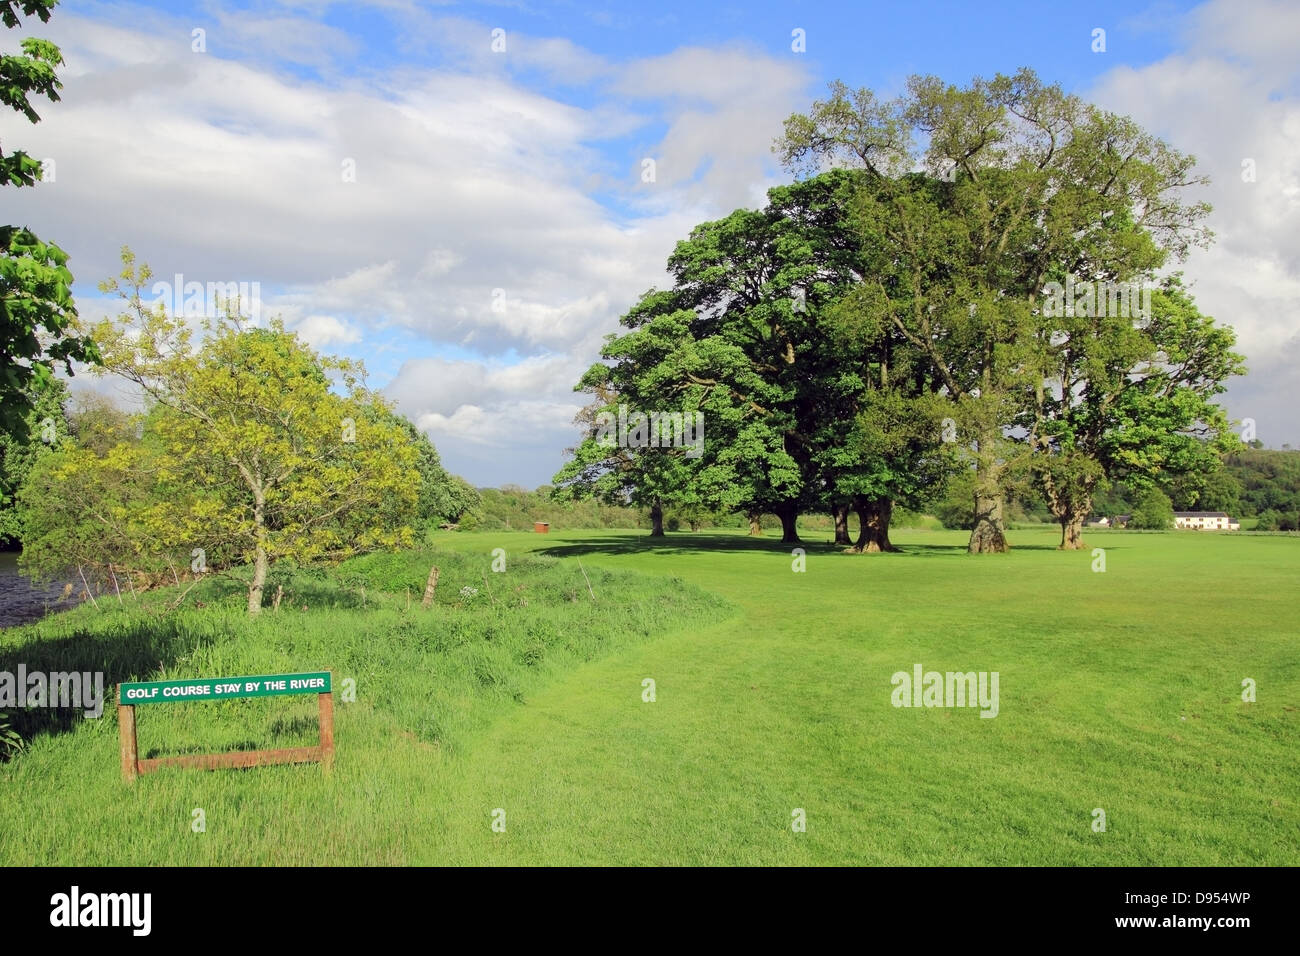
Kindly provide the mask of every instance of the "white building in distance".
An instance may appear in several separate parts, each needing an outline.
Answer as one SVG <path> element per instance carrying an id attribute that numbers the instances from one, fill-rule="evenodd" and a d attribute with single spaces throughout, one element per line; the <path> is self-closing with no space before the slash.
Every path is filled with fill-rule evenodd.
<path id="1" fill-rule="evenodd" d="M 1175 528 L 1194 530 L 1220 530 L 1233 531 L 1240 530 L 1240 523 L 1223 512 L 1175 512 Z M 1105 516 L 1085 522 L 1089 527 L 1114 528 L 1126 528 L 1131 516 L 1126 513 L 1112 517 Z"/>
<path id="2" fill-rule="evenodd" d="M 1208 530 L 1240 530 L 1240 523 L 1231 519 L 1225 512 L 1174 512 L 1175 527 L 1179 529 Z"/>

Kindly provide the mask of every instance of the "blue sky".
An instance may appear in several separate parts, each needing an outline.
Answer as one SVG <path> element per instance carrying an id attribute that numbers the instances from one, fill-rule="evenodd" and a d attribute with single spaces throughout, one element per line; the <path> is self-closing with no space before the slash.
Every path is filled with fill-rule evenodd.
<path id="1" fill-rule="evenodd" d="M 1054 4 L 1041 1 L 993 4 L 959 2 L 873 3 L 751 3 L 729 4 L 526 3 L 412 4 L 422 10 L 465 18 L 533 37 L 562 39 L 602 57 L 625 61 L 669 53 L 683 46 L 721 47 L 740 43 L 776 56 L 791 53 L 792 30 L 805 30 L 805 60 L 816 79 L 840 78 L 851 85 L 888 86 L 915 72 L 932 72 L 955 79 L 1028 65 L 1072 88 L 1087 84 L 1119 60 L 1131 64 L 1153 63 L 1176 48 L 1176 25 L 1196 3 L 1172 2 L 1140 7 L 1127 3 Z M 396 66 L 429 67 L 455 62 L 434 36 L 412 36 L 400 29 L 410 21 L 405 4 L 222 3 L 220 10 L 253 14 L 298 9 L 315 21 L 343 31 L 356 43 L 346 65 L 348 74 L 390 69 Z M 550 87 L 553 94 L 578 105 L 590 105 L 594 98 L 579 84 L 548 84 L 544 72 L 522 70 L 518 75 Z M 215 5 L 167 3 L 148 6 L 202 23 Z M 1091 30 L 1106 28 L 1110 60 L 1091 52 Z M 210 52 L 236 59 L 244 54 L 236 41 L 224 45 L 215 36 Z M 285 64 L 285 68 L 304 77 L 328 79 L 328 73 L 302 64 Z M 94 9 L 90 4 L 73 4 L 68 9 Z"/>
<path id="2" fill-rule="evenodd" d="M 263 314 L 278 314 L 320 349 L 365 360 L 371 379 L 435 440 L 448 466 L 480 485 L 547 483 L 577 435 L 570 422 L 583 400 L 570 389 L 640 292 L 662 281 L 665 257 L 695 223 L 761 203 L 765 189 L 788 178 L 768 151 L 785 115 L 808 107 L 832 79 L 893 94 L 911 73 L 935 73 L 954 83 L 1030 65 L 1045 78 L 1142 123 L 1203 162 L 1219 243 L 1184 266 L 1203 309 L 1236 326 L 1253 372 L 1228 395 L 1232 415 L 1253 418 L 1266 445 L 1300 444 L 1291 398 L 1298 385 L 1300 115 L 1293 39 L 1300 31 L 1295 5 L 1268 2 L 1015 4 L 432 4 L 401 0 L 265 0 L 249 3 L 62 3 L 50 24 L 26 27 L 61 44 L 66 57 L 64 100 L 45 107 L 40 126 L 0 130 L 34 155 L 55 159 L 56 178 L 12 202 L 30 225 L 70 251 L 82 313 L 107 310 L 95 283 L 116 270 L 117 250 L 127 244 L 162 277 L 260 283 Z M 1239 169 L 1247 156 L 1258 165 L 1258 180 L 1244 184 Z M 641 181 L 646 158 L 657 163 L 654 183 Z M 1097 28 L 1105 30 L 1105 52 L 1092 50 Z M 504 30 L 505 50 L 491 50 L 496 29 Z M 803 30 L 804 52 L 791 49 L 795 30 Z M 76 387 L 112 388 L 79 375 Z"/>

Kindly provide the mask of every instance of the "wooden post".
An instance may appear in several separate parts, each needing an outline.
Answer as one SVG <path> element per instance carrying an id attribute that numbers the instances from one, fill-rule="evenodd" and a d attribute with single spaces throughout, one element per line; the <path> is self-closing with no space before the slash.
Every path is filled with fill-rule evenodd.
<path id="1" fill-rule="evenodd" d="M 329 773 L 332 769 L 334 754 L 333 706 L 332 693 L 322 693 L 318 695 L 319 709 L 320 745 L 321 760 L 324 772 Z"/>
<path id="2" fill-rule="evenodd" d="M 89 591 L 89 586 L 85 579 L 84 574 L 80 565 L 78 565 L 79 574 L 83 582 L 87 595 L 92 602 L 93 606 L 98 610 L 98 606 L 93 594 Z"/>
<path id="3" fill-rule="evenodd" d="M 133 783 L 139 776 L 169 767 L 200 769 L 243 768 L 312 762 L 322 763 L 325 774 L 332 771 L 334 755 L 333 702 L 330 672 L 318 672 L 309 674 L 263 675 L 255 681 L 242 678 L 187 679 L 157 682 L 125 682 L 117 686 L 121 766 L 124 779 Z M 290 694 L 307 694 L 317 692 L 319 713 L 319 741 L 317 745 L 273 750 L 259 750 L 141 759 L 138 750 L 135 706 L 121 702 L 128 699 L 151 703 L 174 703 L 198 699 L 232 699 Z M 179 693 L 196 688 L 203 690 L 202 694 Z"/>
<path id="4" fill-rule="evenodd" d="M 118 705 L 118 711 L 120 746 L 120 755 L 123 778 L 129 782 L 134 782 L 139 773 L 135 714 L 133 705 Z"/>
<path id="5" fill-rule="evenodd" d="M 432 605 L 439 576 L 439 568 L 435 565 L 431 569 L 427 582 L 422 602 L 422 607 L 427 609 Z"/>

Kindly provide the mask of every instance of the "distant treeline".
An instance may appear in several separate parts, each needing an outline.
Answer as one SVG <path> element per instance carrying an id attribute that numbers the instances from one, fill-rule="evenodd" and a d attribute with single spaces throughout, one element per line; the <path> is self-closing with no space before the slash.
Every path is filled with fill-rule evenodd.
<path id="1" fill-rule="evenodd" d="M 1176 481 L 1166 489 L 1175 511 L 1222 511 L 1233 517 L 1260 519 L 1256 527 L 1260 530 L 1300 530 L 1300 449 L 1272 450 L 1256 447 L 1247 447 L 1226 457 L 1222 469 L 1204 477 L 1200 487 Z M 1122 484 L 1097 497 L 1093 513 L 1100 515 L 1131 513 L 1138 497 Z"/>
<path id="2" fill-rule="evenodd" d="M 1288 449 L 1278 451 L 1250 448 L 1227 458 L 1225 474 L 1232 480 L 1224 482 L 1228 491 L 1235 494 L 1235 502 L 1230 494 L 1224 499 L 1225 510 L 1237 510 L 1244 516 L 1259 516 L 1259 530 L 1300 530 L 1300 450 Z"/>
<path id="3" fill-rule="evenodd" d="M 545 522 L 556 530 L 614 528 L 628 529 L 651 528 L 650 509 L 608 504 L 592 499 L 566 500 L 554 496 L 554 486 L 545 485 L 531 491 L 508 483 L 500 488 L 478 488 L 479 503 L 456 524 L 459 530 L 531 530 L 536 522 Z M 666 512 L 665 521 L 668 530 L 698 530 L 717 527 L 742 527 L 742 516 L 712 513 L 701 510 L 677 509 Z"/>
<path id="4" fill-rule="evenodd" d="M 1207 476 L 1197 476 L 1197 482 L 1175 481 L 1164 489 L 1175 511 L 1222 511 L 1236 518 L 1259 518 L 1258 530 L 1300 530 L 1300 450 L 1273 450 L 1251 447 L 1226 457 L 1223 468 Z M 464 530 L 530 530 L 535 522 L 548 522 L 553 529 L 602 528 L 650 529 L 650 509 L 606 504 L 590 499 L 566 500 L 553 496 L 553 486 L 545 485 L 530 491 L 513 484 L 499 488 L 479 488 L 481 502 L 473 512 L 462 517 L 458 527 Z M 665 527 L 669 531 L 748 527 L 748 519 L 743 514 L 666 508 Z M 969 484 L 956 480 L 945 495 L 932 501 L 927 511 L 946 527 L 970 529 Z M 1008 495 L 1007 518 L 1014 523 L 1052 522 L 1052 516 L 1034 488 L 1016 488 Z M 1121 482 L 1098 494 L 1092 508 L 1094 516 L 1130 514 L 1139 506 L 1141 495 Z M 809 531 L 832 528 L 831 515 L 808 514 L 800 516 L 800 525 Z M 893 523 L 899 527 L 929 525 L 922 516 L 898 508 Z M 780 519 L 770 513 L 759 520 L 762 527 L 780 529 Z"/>
<path id="5" fill-rule="evenodd" d="M 552 487 L 542 486 L 532 492 L 517 485 L 508 484 L 500 488 L 478 488 L 480 502 L 456 524 L 459 530 L 532 530 L 534 522 L 547 522 L 556 530 L 582 528 L 636 528 L 640 526 L 637 508 L 606 505 L 593 501 L 558 501 L 551 498 Z"/>
<path id="6" fill-rule="evenodd" d="M 454 526 L 459 530 L 509 530 L 532 531 L 536 522 L 547 522 L 553 530 L 596 529 L 603 528 L 648 530 L 653 526 L 649 509 L 605 504 L 591 499 L 567 500 L 553 496 L 554 486 L 545 485 L 531 491 L 508 483 L 500 488 L 478 488 L 479 503 Z M 729 514 L 688 508 L 665 509 L 664 522 L 666 530 L 673 532 L 687 532 L 711 529 L 749 529 L 748 517 L 738 512 Z M 935 520 L 900 509 L 894 515 L 894 525 L 901 527 L 935 526 Z M 831 515 L 808 514 L 800 517 L 800 526 L 808 531 L 830 530 L 834 527 Z M 772 513 L 759 516 L 759 525 L 765 534 L 771 532 L 779 535 L 781 527 L 780 518 Z"/>

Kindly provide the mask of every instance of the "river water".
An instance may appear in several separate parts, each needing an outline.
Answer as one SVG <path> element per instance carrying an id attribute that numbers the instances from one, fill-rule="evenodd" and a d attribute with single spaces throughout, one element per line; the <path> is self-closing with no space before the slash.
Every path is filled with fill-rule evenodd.
<path id="1" fill-rule="evenodd" d="M 60 601 L 64 586 L 63 582 L 53 583 L 44 588 L 35 586 L 18 572 L 16 552 L 0 551 L 0 628 L 13 626 L 41 618 L 50 610 L 64 609 L 76 601 Z"/>

